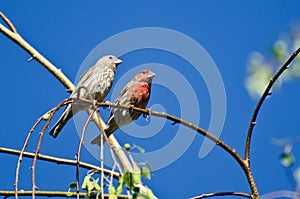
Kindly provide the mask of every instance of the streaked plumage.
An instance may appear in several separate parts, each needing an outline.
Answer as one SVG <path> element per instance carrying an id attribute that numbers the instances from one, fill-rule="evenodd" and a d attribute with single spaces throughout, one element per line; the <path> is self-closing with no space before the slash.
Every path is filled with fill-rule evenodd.
<path id="1" fill-rule="evenodd" d="M 77 97 L 85 99 L 90 99 L 85 89 L 79 89 L 80 87 L 84 87 L 88 89 L 88 90 L 91 95 L 92 99 L 96 100 L 99 102 L 103 101 L 109 92 L 114 81 L 114 77 L 117 66 L 123 62 L 115 56 L 111 55 L 107 55 L 98 60 L 96 64 L 85 72 L 80 78 L 78 84 L 71 95 L 71 97 L 77 98 Z M 78 111 L 83 110 L 88 108 L 81 105 L 75 102 L 68 104 L 59 120 L 52 128 L 49 133 L 51 135 L 56 138 L 64 126 L 72 116 L 76 114 Z"/>

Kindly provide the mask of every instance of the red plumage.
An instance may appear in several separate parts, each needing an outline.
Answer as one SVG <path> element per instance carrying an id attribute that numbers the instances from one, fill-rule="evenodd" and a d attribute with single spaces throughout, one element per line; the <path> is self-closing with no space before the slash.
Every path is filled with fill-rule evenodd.
<path id="1" fill-rule="evenodd" d="M 114 103 L 123 105 L 139 107 L 140 108 L 145 108 L 147 105 L 150 97 L 151 91 L 152 80 L 155 75 L 156 74 L 149 70 L 143 70 L 138 72 L 134 78 L 129 82 L 127 84 L 120 93 L 118 97 Z M 115 131 L 123 126 L 128 124 L 137 119 L 141 114 L 141 113 L 129 110 L 118 108 L 113 108 L 110 116 L 107 122 L 107 126 L 105 132 L 108 137 Z M 91 142 L 91 144 L 96 144 L 100 145 L 100 135 L 94 138 Z"/>

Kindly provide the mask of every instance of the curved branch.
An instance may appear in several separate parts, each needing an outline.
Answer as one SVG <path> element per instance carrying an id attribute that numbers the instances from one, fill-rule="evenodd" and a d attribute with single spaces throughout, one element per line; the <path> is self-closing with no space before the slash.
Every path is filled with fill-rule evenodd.
<path id="1" fill-rule="evenodd" d="M 72 192 L 54 191 L 36 191 L 35 194 L 37 196 L 54 197 L 65 197 L 76 198 L 76 192 Z M 0 190 L 0 195 L 3 196 L 7 197 L 11 197 L 15 195 L 15 192 L 13 191 L 8 191 Z M 18 194 L 20 196 L 30 196 L 32 195 L 32 191 L 19 191 Z M 128 199 L 128 196 L 126 195 L 118 195 L 118 198 L 123 199 Z M 81 198 L 85 198 L 86 194 L 87 193 L 79 193 L 80 197 Z M 109 196 L 108 194 L 104 194 L 105 199 L 106 198 L 109 198 Z M 95 197 L 91 197 L 91 198 L 95 198 L 96 196 Z"/>
<path id="2" fill-rule="evenodd" d="M 15 175 L 15 185 L 14 183 L 15 189 L 15 199 L 18 199 L 18 187 L 19 177 L 19 173 L 21 165 L 21 160 L 22 162 L 23 155 L 28 144 L 30 138 L 33 132 L 37 126 L 42 120 L 42 117 L 40 117 L 33 126 L 29 132 L 26 138 L 19 156 L 17 165 Z"/>
<path id="3" fill-rule="evenodd" d="M 189 199 L 196 199 L 207 198 L 211 197 L 224 196 L 239 196 L 247 198 L 251 198 L 253 197 L 249 194 L 241 192 L 214 192 L 216 193 L 202 194 L 202 195 L 191 198 Z"/>
<path id="4" fill-rule="evenodd" d="M 36 50 L 19 35 L 11 31 L 7 28 L 1 24 L 0 25 L 0 32 L 4 33 L 5 35 L 13 41 L 20 46 L 32 56 L 32 58 L 36 59 L 39 62 L 51 73 L 68 89 L 72 91 L 74 89 L 74 85 L 72 83 L 61 71 L 61 70 L 57 68 L 42 55 Z"/>
<path id="5" fill-rule="evenodd" d="M 11 30 L 13 32 L 17 34 L 18 34 L 17 30 L 16 29 L 9 19 L 3 14 L 5 13 L 0 12 L 0 16 L 5 22 L 9 27 Z"/>
<path id="6" fill-rule="evenodd" d="M 59 164 L 69 165 L 76 166 L 77 162 L 76 160 L 72 160 L 63 158 L 59 158 L 51 156 L 40 154 L 38 154 L 37 158 L 40 160 L 42 160 Z M 80 162 L 80 167 L 91 170 L 100 171 L 102 170 L 100 167 L 88 163 L 82 162 Z M 21 151 L 2 147 L 0 147 L 0 153 L 3 153 L 15 155 L 20 155 L 21 153 Z M 111 175 L 115 178 L 118 179 L 119 175 L 117 172 L 113 172 L 107 169 L 103 169 L 104 174 Z M 24 152 L 23 155 L 23 157 L 34 158 L 35 154 L 36 153 Z"/>
<path id="7" fill-rule="evenodd" d="M 63 100 L 61 103 L 51 110 L 47 112 L 50 113 L 50 117 L 49 118 L 46 122 L 40 133 L 40 135 L 39 139 L 38 144 L 35 151 L 35 155 L 33 159 L 32 168 L 31 166 L 32 174 L 32 198 L 34 199 L 35 197 L 34 192 L 35 194 L 36 187 L 37 189 L 35 182 L 35 171 L 37 159 L 37 157 L 40 151 L 40 149 L 42 142 L 43 137 L 46 130 L 55 112 L 62 106 L 66 103 L 70 101 L 71 99 L 68 98 L 68 99 Z M 22 151 L 23 153 L 27 144 L 26 141 L 24 145 Z M 32 132 L 30 130 L 30 132 L 27 138 L 30 139 L 29 138 Z M 44 116 L 39 117 L 42 119 L 43 117 Z M 20 157 L 22 154 L 21 152 Z M 28 141 L 27 139 L 25 140 Z M 17 191 L 16 194 L 17 196 Z"/>
<path id="8" fill-rule="evenodd" d="M 215 143 L 220 147 L 231 155 L 237 162 L 240 165 L 244 172 L 246 176 L 252 192 L 253 196 L 253 198 L 259 198 L 259 196 L 257 188 L 253 177 L 250 169 L 247 164 L 243 159 L 237 152 L 224 142 L 205 130 L 189 122 L 182 119 L 166 113 L 161 112 L 151 111 L 148 109 L 142 109 L 137 107 L 129 106 L 118 104 L 113 104 L 109 102 L 104 102 L 98 103 L 97 101 L 97 105 L 100 107 L 114 107 L 131 110 L 145 114 L 149 116 L 155 116 L 163 118 L 165 118 L 174 122 L 174 123 L 178 123 L 183 125 L 195 131 L 208 138 Z M 91 101 L 83 99 L 80 99 L 82 102 L 91 103 Z"/>
<path id="9" fill-rule="evenodd" d="M 51 73 L 70 91 L 73 91 L 75 87 L 71 81 L 62 73 L 60 69 L 57 68 L 42 55 L 23 39 L 20 35 L 15 33 L 11 31 L 0 23 L 0 31 L 30 54 L 31 56 L 39 62 Z M 131 171 L 132 169 L 130 163 L 125 154 L 122 150 L 118 150 L 122 147 L 120 145 L 113 135 L 109 137 L 109 142 L 113 147 L 113 149 L 124 169 L 127 170 Z M 100 117 L 100 121 L 96 116 L 94 117 L 93 115 L 93 119 L 98 127 L 100 129 L 106 125 Z"/>
<path id="10" fill-rule="evenodd" d="M 86 129 L 88 125 L 90 120 L 91 120 L 92 116 L 95 112 L 98 109 L 94 109 L 92 113 L 91 113 L 86 121 L 82 130 L 82 135 L 81 133 L 80 141 L 77 152 L 76 157 L 76 188 L 77 198 L 79 198 L 80 197 L 79 192 L 80 194 L 79 181 L 80 171 L 80 167 L 79 162 L 80 164 L 81 151 L 84 140 L 85 132 L 86 134 Z"/>
<path id="11" fill-rule="evenodd" d="M 275 75 L 271 78 L 270 79 L 269 83 L 263 94 L 257 104 L 255 108 L 249 125 L 248 132 L 246 140 L 245 153 L 245 159 L 250 168 L 250 148 L 253 129 L 256 123 L 257 116 L 263 103 L 268 95 L 270 95 L 270 91 L 272 87 L 276 81 L 287 68 L 288 70 L 289 65 L 300 52 L 300 48 L 298 48 L 289 58 L 283 65 Z"/>

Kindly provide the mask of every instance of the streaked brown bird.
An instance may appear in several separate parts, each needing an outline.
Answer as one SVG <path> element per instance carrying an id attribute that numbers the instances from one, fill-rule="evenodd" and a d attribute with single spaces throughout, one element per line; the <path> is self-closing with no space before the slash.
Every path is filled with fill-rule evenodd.
<path id="1" fill-rule="evenodd" d="M 97 100 L 98 102 L 102 102 L 109 92 L 111 88 L 114 81 L 114 77 L 116 70 L 117 66 L 123 62 L 114 55 L 107 55 L 99 59 L 94 66 L 89 69 L 81 76 L 79 81 L 76 87 L 70 97 L 88 99 L 90 99 L 89 94 L 90 93 L 93 100 Z M 88 107 L 80 105 L 79 103 L 73 102 L 68 104 L 63 113 L 56 124 L 52 128 L 49 133 L 52 137 L 56 138 L 69 119 L 79 111 L 87 109 Z M 81 88 L 85 87 L 86 89 Z"/>
<path id="2" fill-rule="evenodd" d="M 129 82 L 127 84 L 120 93 L 114 103 L 123 105 L 139 107 L 140 108 L 145 108 L 147 105 L 150 97 L 151 91 L 152 80 L 155 75 L 156 74 L 149 70 L 142 70 L 136 74 L 134 78 Z M 141 113 L 130 110 L 118 108 L 113 108 L 110 116 L 106 124 L 105 132 L 108 137 L 114 132 L 123 126 L 128 124 L 137 119 L 138 119 Z M 96 136 L 91 142 L 91 144 L 96 144 L 101 145 L 100 135 Z"/>

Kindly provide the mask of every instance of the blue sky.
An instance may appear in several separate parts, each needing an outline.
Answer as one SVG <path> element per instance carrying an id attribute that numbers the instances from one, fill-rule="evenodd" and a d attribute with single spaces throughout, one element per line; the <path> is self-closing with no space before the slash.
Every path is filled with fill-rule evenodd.
<path id="1" fill-rule="evenodd" d="M 288 31 L 291 26 L 300 23 L 300 1 L 260 1 L 256 0 L 249 3 L 236 3 L 236 1 L 196 1 L 182 2 L 160 1 L 115 1 L 111 2 L 89 1 L 34 1 L 30 3 L 23 1 L 0 1 L 0 10 L 9 17 L 23 37 L 40 52 L 74 81 L 81 64 L 91 51 L 100 43 L 111 36 L 130 29 L 145 27 L 160 27 L 175 30 L 189 36 L 203 46 L 214 61 L 223 79 L 227 98 L 227 108 L 225 124 L 220 138 L 242 154 L 249 121 L 256 102 L 251 99 L 244 87 L 247 61 L 251 52 L 255 50 L 268 55 L 272 43 L 277 40 L 282 33 Z M 67 97 L 64 87 L 36 61 L 27 62 L 29 55 L 23 50 L 4 36 L 0 35 L 0 53 L 2 76 L 0 80 L 1 87 L 0 146 L 20 149 L 28 132 L 38 117 Z M 188 150 L 176 161 L 169 166 L 155 172 L 150 181 L 145 181 L 159 198 L 187 198 L 204 193 L 220 191 L 239 191 L 250 192 L 245 176 L 234 160 L 216 146 L 204 159 L 198 159 L 198 152 L 203 140 L 203 136 L 197 135 Z M 258 124 L 255 128 L 252 145 L 252 171 L 260 194 L 291 188 L 279 161 L 280 148 L 270 144 L 270 140 L 275 137 L 297 137 L 300 129 L 298 105 L 299 97 L 299 82 L 292 81 L 285 84 L 266 101 L 258 118 Z M 207 130 L 210 121 L 211 103 L 206 85 L 185 60 L 171 53 L 153 49 L 148 49 L 131 52 L 120 57 L 123 61 L 116 74 L 116 81 L 136 66 L 145 64 L 145 67 L 155 70 L 149 63 L 158 63 L 168 65 L 181 73 L 191 84 L 197 95 L 199 106 L 193 108 L 201 110 L 200 126 Z M 39 161 L 37 167 L 37 185 L 42 190 L 67 190 L 69 183 L 75 181 L 75 169 L 69 167 Z M 74 159 L 79 140 L 74 123 L 70 121 L 56 141 L 46 134 L 41 149 L 41 153 Z M 128 142 L 137 144 L 145 148 L 146 152 L 159 149 L 170 141 L 179 125 L 171 126 L 167 120 L 164 129 L 156 135 L 148 139 L 135 139 L 120 131 L 115 133 L 121 144 Z M 158 85 L 153 85 L 149 107 L 158 103 L 167 112 L 180 117 L 180 103 L 171 91 Z M 13 190 L 14 174 L 17 160 L 15 156 L 0 154 L 1 175 L 0 189 Z M 24 158 L 20 183 L 22 189 L 31 189 L 31 174 L 30 170 L 31 160 Z M 99 164 L 84 148 L 82 159 L 87 162 Z M 28 151 L 34 151 L 38 135 L 37 130 L 28 146 Z M 101 113 L 106 120 L 109 111 L 101 109 Z M 141 125 L 147 125 L 142 116 L 137 123 Z M 294 153 L 299 155 L 299 146 L 295 146 Z M 163 78 L 156 68 L 157 78 Z M 111 101 L 111 94 L 106 98 Z M 194 116 L 191 109 L 189 115 Z M 188 134 L 193 132 L 186 130 Z"/>

